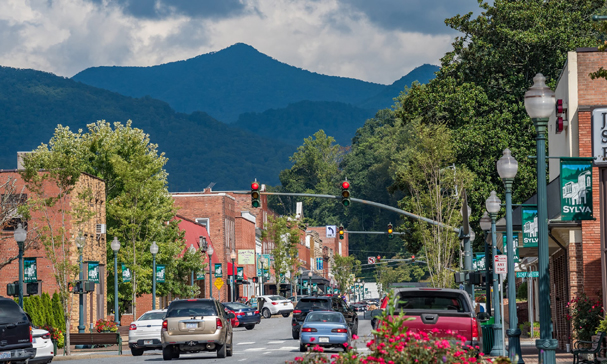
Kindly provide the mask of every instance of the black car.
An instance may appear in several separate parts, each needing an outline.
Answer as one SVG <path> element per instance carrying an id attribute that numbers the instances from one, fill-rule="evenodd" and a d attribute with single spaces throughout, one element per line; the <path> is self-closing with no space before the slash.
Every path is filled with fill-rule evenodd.
<path id="1" fill-rule="evenodd" d="M 236 302 L 225 302 L 227 303 L 222 303 L 230 312 L 234 313 L 239 323 L 238 327 L 246 327 L 247 330 L 251 330 L 254 329 L 255 325 L 261 323 L 261 316 L 259 311 L 246 305 Z"/>
<path id="2" fill-rule="evenodd" d="M 11 299 L 0 297 L 0 362 L 24 362 L 35 357 L 36 351 L 32 344 L 32 328 L 30 320 L 22 309 Z"/>
<path id="3" fill-rule="evenodd" d="M 354 309 L 348 305 L 341 297 L 336 295 L 332 296 L 306 296 L 301 298 L 294 309 L 292 317 L 292 338 L 298 340 L 300 335 L 300 329 L 308 313 L 314 311 L 333 311 L 342 313 L 350 328 L 352 334 L 357 334 L 358 330 L 358 316 Z"/>

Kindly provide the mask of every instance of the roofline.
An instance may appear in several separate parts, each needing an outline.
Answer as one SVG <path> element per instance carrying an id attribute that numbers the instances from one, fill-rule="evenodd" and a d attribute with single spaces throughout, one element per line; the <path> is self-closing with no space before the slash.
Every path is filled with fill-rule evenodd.
<path id="1" fill-rule="evenodd" d="M 18 173 L 23 170 L 15 169 L 0 169 L 0 173 Z M 101 178 L 94 175 L 90 174 L 86 172 L 80 172 L 80 174 L 88 176 L 92 178 L 97 179 L 103 182 L 105 182 L 105 180 Z M 46 170 L 40 170 L 37 172 L 49 172 Z"/>
<path id="2" fill-rule="evenodd" d="M 227 197 L 233 200 L 235 200 L 236 199 L 232 196 L 231 196 L 226 193 L 208 193 L 200 192 L 196 193 L 182 192 L 172 192 L 170 193 L 172 197 Z"/>

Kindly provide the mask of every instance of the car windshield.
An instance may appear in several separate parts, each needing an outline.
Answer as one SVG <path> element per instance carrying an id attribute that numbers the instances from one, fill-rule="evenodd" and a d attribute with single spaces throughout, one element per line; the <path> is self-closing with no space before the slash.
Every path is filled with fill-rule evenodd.
<path id="1" fill-rule="evenodd" d="M 166 317 L 184 317 L 207 316 L 217 316 L 214 303 L 211 301 L 202 301 L 194 300 L 192 301 L 178 301 L 171 303 L 167 312 Z"/>
<path id="2" fill-rule="evenodd" d="M 468 312 L 467 306 L 463 298 L 462 294 L 451 292 L 415 291 L 409 291 L 407 292 L 400 292 L 396 304 L 396 309 L 409 310 L 450 310 L 460 312 Z"/>
<path id="3" fill-rule="evenodd" d="M 162 320 L 164 317 L 166 313 L 164 312 L 148 312 L 144 314 L 136 321 L 156 320 Z"/>
<path id="4" fill-rule="evenodd" d="M 307 315 L 306 322 L 323 322 L 340 323 L 344 323 L 344 319 L 342 313 L 328 312 L 315 312 Z"/>
<path id="5" fill-rule="evenodd" d="M 245 309 L 249 309 L 250 307 L 246 305 L 239 303 L 224 303 L 223 305 L 228 308 L 232 310 L 238 310 Z"/>
<path id="6" fill-rule="evenodd" d="M 0 300 L 0 324 L 11 323 L 22 321 L 27 321 L 27 318 L 24 313 L 20 308 L 14 301 L 6 300 Z"/>
<path id="7" fill-rule="evenodd" d="M 323 299 L 315 299 L 305 298 L 300 300 L 297 304 L 296 309 L 300 310 L 303 309 L 324 309 L 328 310 L 331 306 L 329 300 Z"/>
<path id="8" fill-rule="evenodd" d="M 275 301 L 288 300 L 284 297 L 275 295 L 276 296 L 269 296 L 268 298 L 273 301 Z"/>

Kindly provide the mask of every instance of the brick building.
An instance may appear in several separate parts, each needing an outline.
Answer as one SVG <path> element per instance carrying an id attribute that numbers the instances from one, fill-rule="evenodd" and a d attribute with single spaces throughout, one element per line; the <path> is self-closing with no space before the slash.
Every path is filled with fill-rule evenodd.
<path id="1" fill-rule="evenodd" d="M 85 238 L 85 245 L 83 249 L 83 255 L 84 279 L 88 278 L 88 266 L 98 265 L 98 271 L 99 283 L 95 284 L 95 291 L 84 295 L 85 324 L 87 329 L 99 319 L 106 317 L 107 308 L 106 289 L 107 282 L 106 275 L 106 236 L 105 232 L 106 214 L 105 184 L 103 180 L 82 172 L 73 190 L 66 199 L 65 209 L 67 218 L 65 222 L 66 234 L 70 238 L 68 242 L 69 260 L 71 264 L 77 265 L 79 256 L 74 240 L 81 232 Z M 27 225 L 28 239 L 36 246 L 24 252 L 24 257 L 37 258 L 37 276 L 39 283 L 39 294 L 44 293 L 51 295 L 58 291 L 58 285 L 54 275 L 52 262 L 48 257 L 44 247 L 40 241 L 40 235 L 49 235 L 43 228 L 51 225 L 55 236 L 61 227 L 62 216 L 59 204 L 41 211 L 33 211 L 30 220 L 21 222 Z M 43 196 L 37 196 L 29 190 L 16 169 L 11 171 L 0 171 L 0 180 L 3 184 L 7 179 L 14 179 L 17 192 L 22 192 L 23 199 L 57 196 L 59 192 L 57 186 L 48 181 L 43 184 Z M 13 238 L 13 234 L 16 220 L 22 220 L 16 215 L 14 221 L 4 225 L 1 234 L 0 245 L 1 259 L 11 258 L 18 255 L 18 247 Z M 18 260 L 15 260 L 3 268 L 0 277 L 0 295 L 6 296 L 7 284 L 18 280 Z M 72 331 L 77 331 L 79 316 L 78 299 L 75 295 L 71 307 L 71 324 Z M 77 208 L 86 208 L 91 214 L 91 218 L 83 223 L 78 223 L 74 217 L 68 214 Z M 81 193 L 86 191 L 90 192 L 84 201 Z M 49 216 L 48 222 L 44 216 Z"/>

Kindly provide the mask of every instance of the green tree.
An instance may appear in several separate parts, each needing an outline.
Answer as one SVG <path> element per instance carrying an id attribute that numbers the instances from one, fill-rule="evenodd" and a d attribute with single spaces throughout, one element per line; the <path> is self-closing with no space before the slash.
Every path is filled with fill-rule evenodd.
<path id="1" fill-rule="evenodd" d="M 63 307 L 61 303 L 61 299 L 59 294 L 55 292 L 53 295 L 52 300 L 52 305 L 53 315 L 55 319 L 56 328 L 65 332 L 65 318 L 63 310 Z"/>
<path id="2" fill-rule="evenodd" d="M 272 268 L 274 269 L 277 286 L 283 281 L 283 277 L 289 276 L 293 282 L 296 278 L 296 273 L 300 265 L 298 257 L 298 244 L 300 243 L 304 229 L 300 225 L 300 221 L 293 218 L 284 216 L 278 217 L 268 216 L 268 222 L 262 237 L 273 243 L 272 256 L 273 257 Z"/>
<path id="3" fill-rule="evenodd" d="M 354 283 L 355 278 L 361 271 L 361 262 L 353 256 L 342 256 L 336 253 L 333 258 L 333 266 L 332 271 L 338 286 L 341 293 L 345 293 Z"/>
<path id="4" fill-rule="evenodd" d="M 390 266 L 388 262 L 380 262 L 377 266 L 375 272 L 376 283 L 377 283 L 379 292 L 387 294 L 390 290 L 390 284 L 405 282 L 416 282 L 426 275 L 427 271 L 425 266 L 404 262 L 400 262 L 396 265 Z M 395 256 L 394 259 L 402 259 L 402 256 Z"/>

